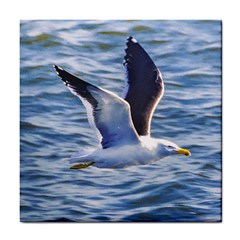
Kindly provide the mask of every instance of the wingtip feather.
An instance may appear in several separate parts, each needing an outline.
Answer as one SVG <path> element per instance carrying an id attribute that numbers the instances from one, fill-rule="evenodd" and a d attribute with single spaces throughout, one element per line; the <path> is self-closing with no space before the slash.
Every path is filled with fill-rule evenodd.
<path id="1" fill-rule="evenodd" d="M 56 71 L 60 70 L 63 71 L 64 69 L 56 65 L 53 65 L 53 69 L 54 67 Z"/>
<path id="2" fill-rule="evenodd" d="M 132 42 L 133 43 L 137 43 L 138 41 L 134 38 L 131 36 L 130 35 L 127 39 L 127 43 Z"/>

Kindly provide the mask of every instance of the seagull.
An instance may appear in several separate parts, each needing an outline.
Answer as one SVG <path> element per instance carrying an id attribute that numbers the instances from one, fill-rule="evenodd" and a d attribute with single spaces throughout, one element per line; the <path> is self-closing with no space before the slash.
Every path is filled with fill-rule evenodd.
<path id="1" fill-rule="evenodd" d="M 53 65 L 58 75 L 71 92 L 78 97 L 86 108 L 88 119 L 91 126 L 95 131 L 100 143 L 98 147 L 92 152 L 85 154 L 79 153 L 75 154 L 69 159 L 70 163 L 75 163 L 69 168 L 74 169 L 80 169 L 92 166 L 100 168 L 124 168 L 132 166 L 151 164 L 163 158 L 171 155 L 180 154 L 190 156 L 191 154 L 189 150 L 181 148 L 176 144 L 170 141 L 163 139 L 158 139 L 151 137 L 150 129 L 152 117 L 155 109 L 162 97 L 164 92 L 164 84 L 162 74 L 148 54 L 135 38 L 130 36 L 126 42 L 125 56 L 123 65 L 126 67 L 127 84 L 125 93 L 123 99 L 112 92 L 87 82 L 75 76 L 56 65 Z"/>

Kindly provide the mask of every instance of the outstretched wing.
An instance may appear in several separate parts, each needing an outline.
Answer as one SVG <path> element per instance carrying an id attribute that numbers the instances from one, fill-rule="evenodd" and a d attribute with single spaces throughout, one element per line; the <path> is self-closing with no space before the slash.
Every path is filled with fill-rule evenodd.
<path id="1" fill-rule="evenodd" d="M 128 144 L 138 143 L 139 139 L 136 131 L 133 125 L 130 114 L 130 108 L 127 102 L 111 92 L 95 86 L 80 79 L 64 70 L 58 66 L 54 65 L 56 71 L 63 81 L 73 94 L 79 97 L 86 108 L 90 124 L 97 129 L 98 135 L 103 148 L 108 148 L 121 145 Z"/>
<path id="2" fill-rule="evenodd" d="M 127 91 L 125 99 L 130 105 L 131 109 L 131 114 L 133 123 L 138 134 L 143 136 L 150 134 L 150 128 L 152 116 L 156 106 L 160 100 L 163 95 L 164 89 L 164 85 L 161 73 L 152 60 L 148 54 L 141 46 L 135 38 L 129 37 L 126 44 L 128 46 L 125 50 L 126 54 L 124 58 L 125 60 L 124 65 L 127 71 Z"/>

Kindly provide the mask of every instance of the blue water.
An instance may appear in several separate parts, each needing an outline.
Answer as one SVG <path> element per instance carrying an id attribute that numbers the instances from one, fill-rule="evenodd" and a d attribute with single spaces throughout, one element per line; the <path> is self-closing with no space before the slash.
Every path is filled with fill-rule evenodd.
<path id="1" fill-rule="evenodd" d="M 24 222 L 52 221 L 103 222 L 182 222 L 221 221 L 221 58 L 221 21 L 22 21 L 20 25 L 20 103 L 21 107 L 20 128 L 20 220 Z M 56 64 L 92 83 L 112 91 L 120 95 L 125 85 L 125 72 L 122 64 L 124 55 L 125 39 L 130 35 L 134 36 L 148 52 L 162 72 L 165 83 L 165 94 L 154 114 L 152 125 L 152 136 L 168 139 L 191 151 L 192 157 L 172 156 L 150 165 L 133 167 L 117 170 L 109 170 L 92 167 L 80 170 L 70 170 L 66 159 L 78 151 L 95 148 L 98 143 L 88 123 L 85 109 L 79 100 L 69 92 L 53 70 L 52 64 Z"/>

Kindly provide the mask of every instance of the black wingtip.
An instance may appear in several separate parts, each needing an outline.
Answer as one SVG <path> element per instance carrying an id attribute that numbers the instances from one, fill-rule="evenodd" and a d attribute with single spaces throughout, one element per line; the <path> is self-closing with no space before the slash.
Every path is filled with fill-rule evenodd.
<path id="1" fill-rule="evenodd" d="M 137 43 L 137 40 L 131 36 L 130 35 L 127 39 L 127 42 Z"/>
<path id="2" fill-rule="evenodd" d="M 58 71 L 58 66 L 53 64 L 52 67 L 56 70 L 54 71 Z"/>
<path id="3" fill-rule="evenodd" d="M 64 70 L 58 66 L 53 64 L 53 68 L 57 71 L 58 70 Z"/>
<path id="4" fill-rule="evenodd" d="M 58 75 L 62 72 L 65 70 L 60 67 L 56 65 L 53 65 L 53 67 L 57 73 Z"/>
<path id="5" fill-rule="evenodd" d="M 136 47 L 134 46 L 140 46 L 140 45 L 136 39 L 131 36 L 130 36 L 127 38 L 125 51 L 126 55 L 124 57 L 123 65 L 126 66 L 127 66 L 129 61 L 129 57 L 128 52 L 129 54 L 129 48 L 135 47 L 134 48 Z"/>

